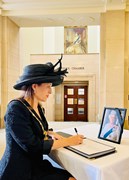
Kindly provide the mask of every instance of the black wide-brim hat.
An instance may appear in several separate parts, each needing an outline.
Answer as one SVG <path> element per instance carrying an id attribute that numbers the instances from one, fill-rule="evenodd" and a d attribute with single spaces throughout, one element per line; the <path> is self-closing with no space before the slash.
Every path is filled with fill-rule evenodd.
<path id="1" fill-rule="evenodd" d="M 50 62 L 49 62 L 45 64 L 33 64 L 25 66 L 24 71 L 23 69 L 23 74 L 21 75 L 19 79 L 13 87 L 17 90 L 22 90 L 23 88 L 23 87 L 32 85 L 33 84 L 48 83 L 52 83 L 52 86 L 56 86 L 61 84 L 62 83 L 67 72 L 67 69 L 62 70 L 62 65 L 61 61 L 62 59 L 62 55 L 61 57 L 55 65 L 54 65 Z M 55 68 L 59 63 L 59 68 L 55 69 Z"/>

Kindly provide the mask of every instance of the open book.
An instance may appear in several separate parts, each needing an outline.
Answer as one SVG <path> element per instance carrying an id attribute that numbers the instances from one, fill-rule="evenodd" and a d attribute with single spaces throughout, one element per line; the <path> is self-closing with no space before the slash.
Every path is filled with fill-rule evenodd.
<path id="1" fill-rule="evenodd" d="M 96 158 L 102 156 L 107 155 L 116 151 L 116 148 L 112 146 L 105 144 L 107 143 L 103 143 L 87 138 L 85 140 L 84 138 L 83 144 L 78 145 L 74 146 L 69 146 L 65 147 L 65 148 L 70 150 L 74 152 L 87 158 Z M 65 137 L 71 136 L 72 135 L 62 132 L 56 132 L 59 134 Z"/>

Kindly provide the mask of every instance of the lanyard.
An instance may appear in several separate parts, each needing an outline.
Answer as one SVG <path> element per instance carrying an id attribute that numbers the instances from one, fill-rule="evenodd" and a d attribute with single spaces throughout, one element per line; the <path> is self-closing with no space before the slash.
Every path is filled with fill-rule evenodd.
<path id="1" fill-rule="evenodd" d="M 16 99 L 19 101 L 28 109 L 33 116 L 33 118 L 34 116 L 36 120 L 37 120 L 41 127 L 43 132 L 44 137 L 45 135 L 44 140 L 47 140 L 48 139 L 47 132 L 44 128 L 42 124 L 38 118 L 34 113 L 31 108 L 32 107 L 28 107 L 30 106 L 26 105 L 25 101 L 24 103 L 22 99 Z"/>

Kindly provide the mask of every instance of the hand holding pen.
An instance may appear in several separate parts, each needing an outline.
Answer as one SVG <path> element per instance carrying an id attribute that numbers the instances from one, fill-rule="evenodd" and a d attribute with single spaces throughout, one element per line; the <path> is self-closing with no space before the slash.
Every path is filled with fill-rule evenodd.
<path id="1" fill-rule="evenodd" d="M 74 128 L 75 131 L 78 136 L 78 133 L 77 128 Z M 83 139 L 86 139 L 86 137 L 83 137 Z"/>
<path id="2" fill-rule="evenodd" d="M 79 134 L 78 133 L 76 128 L 76 134 L 78 135 L 74 135 L 67 137 L 69 138 L 65 138 L 63 139 L 67 140 L 68 146 L 72 146 L 82 144 L 83 142 L 84 136 Z"/>

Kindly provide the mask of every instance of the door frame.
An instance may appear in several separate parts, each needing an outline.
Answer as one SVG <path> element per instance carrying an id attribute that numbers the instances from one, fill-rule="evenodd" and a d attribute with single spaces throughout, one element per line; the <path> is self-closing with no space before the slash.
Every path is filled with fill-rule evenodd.
<path id="1" fill-rule="evenodd" d="M 60 86 L 55 86 L 55 120 L 58 121 L 64 121 L 64 86 L 67 85 L 73 85 L 77 84 L 82 85 L 88 85 L 88 120 L 89 122 L 93 122 L 96 121 L 96 115 L 98 111 L 98 109 L 96 109 L 96 78 L 94 74 L 89 74 L 91 75 L 79 76 L 68 76 Z"/>
<path id="2" fill-rule="evenodd" d="M 81 114 L 80 117 L 82 120 L 84 117 L 85 116 L 85 120 L 82 121 L 87 122 L 88 120 L 88 83 L 86 84 L 81 84 L 80 86 L 80 83 L 77 83 L 73 85 L 72 84 L 68 85 L 65 84 L 64 87 L 64 91 L 66 86 L 66 89 L 71 87 L 76 89 L 76 90 L 79 88 L 83 87 L 85 90 L 86 94 L 85 95 L 86 101 L 84 106 L 86 107 L 85 111 L 85 115 L 83 116 L 81 118 Z M 64 121 L 66 121 L 65 118 L 65 109 L 67 111 L 65 108 L 65 97 L 64 98 Z M 83 106 L 78 104 L 74 105 L 76 104 L 71 105 L 75 107 L 73 108 L 81 106 Z M 76 94 L 78 92 L 74 91 L 77 92 L 71 96 L 73 97 L 77 96 L 77 97 L 80 95 Z M 77 109 L 74 109 L 76 113 L 77 113 Z M 73 121 L 75 121 L 75 122 L 79 120 L 75 120 L 75 117 Z M 68 115 L 71 116 L 72 119 L 72 115 Z M 65 96 L 65 94 L 63 95 Z M 77 89 L 76 88 L 77 86 Z M 67 105 L 66 106 L 67 108 Z M 69 121 L 70 123 L 70 120 Z"/>

